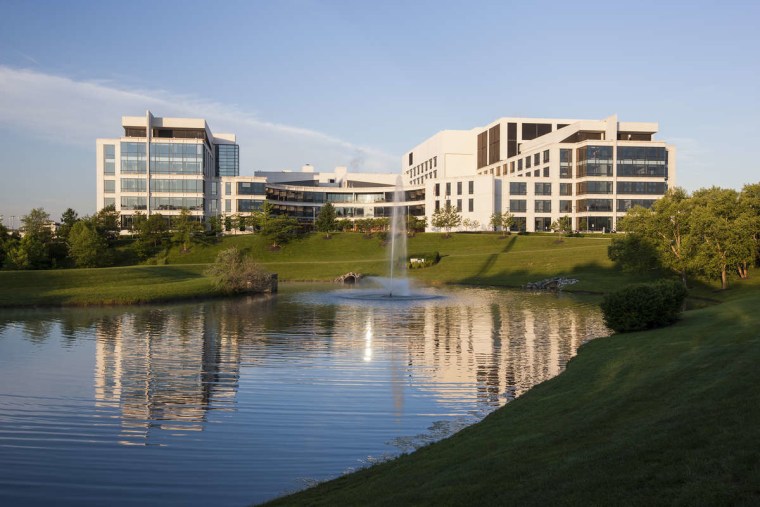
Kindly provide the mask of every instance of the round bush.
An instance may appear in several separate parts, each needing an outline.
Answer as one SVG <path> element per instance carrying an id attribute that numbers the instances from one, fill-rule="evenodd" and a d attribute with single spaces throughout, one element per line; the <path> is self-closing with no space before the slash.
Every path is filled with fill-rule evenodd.
<path id="1" fill-rule="evenodd" d="M 675 322 L 682 310 L 687 291 L 679 281 L 662 281 L 651 284 L 639 284 L 629 286 L 606 296 L 601 304 L 605 323 L 608 327 L 619 333 L 643 330 L 666 326 Z"/>

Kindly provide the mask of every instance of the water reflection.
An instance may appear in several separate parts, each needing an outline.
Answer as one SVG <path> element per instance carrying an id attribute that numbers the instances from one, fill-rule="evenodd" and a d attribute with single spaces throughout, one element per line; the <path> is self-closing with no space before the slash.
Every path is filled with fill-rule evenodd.
<path id="1" fill-rule="evenodd" d="M 455 431 L 472 413 L 484 414 L 524 393 L 528 388 L 559 373 L 583 341 L 607 333 L 594 303 L 576 298 L 482 289 L 450 289 L 446 298 L 412 304 L 356 304 L 333 297 L 322 288 L 285 288 L 278 296 L 156 307 L 0 312 L 0 498 L 23 503 L 57 484 L 68 483 L 73 504 L 98 492 L 109 498 L 130 490 L 122 503 L 153 498 L 156 480 L 176 496 L 175 504 L 240 504 L 267 499 L 295 486 L 298 477 L 324 478 L 345 470 L 362 457 L 406 451 Z M 215 484 L 226 484 L 224 496 L 185 480 L 194 463 L 211 460 L 216 464 L 208 473 Z M 89 477 L 100 470 L 103 478 Z"/>

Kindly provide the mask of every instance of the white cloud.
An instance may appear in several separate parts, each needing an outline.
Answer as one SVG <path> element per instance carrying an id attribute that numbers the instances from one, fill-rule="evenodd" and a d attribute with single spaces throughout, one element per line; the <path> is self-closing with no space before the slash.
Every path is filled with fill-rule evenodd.
<path id="1" fill-rule="evenodd" d="M 56 142 L 94 148 L 96 138 L 121 136 L 120 117 L 143 115 L 149 108 L 155 116 L 205 118 L 213 132 L 234 132 L 241 147 L 241 173 L 250 174 L 255 170 L 296 169 L 308 162 L 320 170 L 330 170 L 337 165 L 349 165 L 353 169 L 374 172 L 397 172 L 400 158 L 371 147 L 359 146 L 314 130 L 264 121 L 251 114 L 237 110 L 234 106 L 187 95 L 177 95 L 161 90 L 127 90 L 110 81 L 82 81 L 32 70 L 0 66 L 0 126 L 25 131 L 37 137 Z"/>

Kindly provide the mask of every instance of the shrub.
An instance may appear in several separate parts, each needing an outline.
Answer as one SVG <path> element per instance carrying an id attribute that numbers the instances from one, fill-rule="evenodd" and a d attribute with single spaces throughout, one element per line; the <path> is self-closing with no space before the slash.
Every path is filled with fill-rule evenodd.
<path id="1" fill-rule="evenodd" d="M 635 331 L 667 326 L 675 322 L 682 310 L 687 291 L 679 281 L 662 281 L 651 284 L 636 284 L 607 295 L 601 304 L 605 322 L 608 327 L 619 333 Z"/>
<path id="2" fill-rule="evenodd" d="M 275 290 L 274 285 L 274 275 L 265 270 L 251 259 L 243 255 L 238 249 L 233 247 L 220 252 L 215 261 L 206 271 L 206 275 L 212 278 L 216 289 L 223 293 L 229 294 L 247 292 L 266 292 Z"/>

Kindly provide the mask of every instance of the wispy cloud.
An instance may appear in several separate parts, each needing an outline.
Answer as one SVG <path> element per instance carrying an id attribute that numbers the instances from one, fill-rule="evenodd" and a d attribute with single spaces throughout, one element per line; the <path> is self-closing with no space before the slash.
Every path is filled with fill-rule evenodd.
<path id="1" fill-rule="evenodd" d="M 241 172 L 248 173 L 259 169 L 269 170 L 289 168 L 295 169 L 308 162 L 322 170 L 330 170 L 337 165 L 351 165 L 353 170 L 384 172 L 398 171 L 398 157 L 368 146 L 360 146 L 318 131 L 266 121 L 253 114 L 238 110 L 235 106 L 188 95 L 179 95 L 163 90 L 127 89 L 111 81 L 84 81 L 32 70 L 0 66 L 0 125 L 23 131 L 55 142 L 94 147 L 95 139 L 99 137 L 119 137 L 121 116 L 141 116 L 149 108 L 156 116 L 205 118 L 214 132 L 231 132 L 237 134 L 241 150 Z"/>

